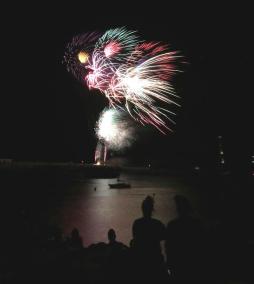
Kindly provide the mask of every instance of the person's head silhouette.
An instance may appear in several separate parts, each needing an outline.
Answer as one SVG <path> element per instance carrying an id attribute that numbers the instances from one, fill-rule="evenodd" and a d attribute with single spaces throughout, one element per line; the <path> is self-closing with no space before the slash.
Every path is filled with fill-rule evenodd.
<path id="1" fill-rule="evenodd" d="M 77 239 L 81 236 L 79 236 L 79 232 L 77 228 L 74 228 L 71 233 L 72 240 L 73 239 Z"/>
<path id="2" fill-rule="evenodd" d="M 176 209 L 179 216 L 180 217 L 185 217 L 190 215 L 192 211 L 192 208 L 190 202 L 189 203 L 188 199 L 181 195 L 176 195 L 174 198 L 176 205 Z"/>
<path id="3" fill-rule="evenodd" d="M 143 201 L 142 204 L 142 208 L 143 216 L 146 217 L 150 218 L 152 214 L 154 206 L 154 201 L 152 197 L 148 195 Z"/>
<path id="4" fill-rule="evenodd" d="M 114 230 L 115 229 L 110 229 L 108 232 L 108 237 L 109 243 L 111 243 L 115 242 L 116 238 L 116 234 Z"/>

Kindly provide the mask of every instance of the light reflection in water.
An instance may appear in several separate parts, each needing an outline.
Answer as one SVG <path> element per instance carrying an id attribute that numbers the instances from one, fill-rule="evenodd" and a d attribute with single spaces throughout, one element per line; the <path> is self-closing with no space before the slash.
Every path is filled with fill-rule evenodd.
<path id="1" fill-rule="evenodd" d="M 109 189 L 108 183 L 114 183 L 117 179 L 89 179 L 72 184 L 69 189 L 71 194 L 65 196 L 64 200 L 60 207 L 56 210 L 55 220 L 62 228 L 65 235 L 69 234 L 74 227 L 78 228 L 82 237 L 85 246 L 102 241 L 107 242 L 107 232 L 110 228 L 114 228 L 117 234 L 117 239 L 128 245 L 131 239 L 131 230 L 133 221 L 141 216 L 141 202 L 147 195 L 155 193 L 155 208 L 154 217 L 159 219 L 165 224 L 176 216 L 173 198 L 175 194 L 184 194 L 188 192 L 188 188 L 182 184 L 171 178 L 164 177 L 134 176 L 127 175 L 120 178 L 131 183 L 131 189 Z"/>

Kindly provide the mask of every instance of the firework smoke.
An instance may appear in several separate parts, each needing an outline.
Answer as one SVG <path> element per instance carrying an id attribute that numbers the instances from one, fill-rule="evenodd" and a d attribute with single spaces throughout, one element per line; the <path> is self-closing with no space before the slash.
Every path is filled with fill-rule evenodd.
<path id="1" fill-rule="evenodd" d="M 95 152 L 94 160 L 96 164 L 101 164 L 106 162 L 107 156 L 107 146 L 100 141 L 98 141 Z"/>
<path id="2" fill-rule="evenodd" d="M 111 108 L 107 108 L 103 110 L 100 116 L 96 126 L 96 134 L 99 140 L 110 150 L 119 151 L 131 146 L 131 145 L 135 139 L 134 127 L 131 122 L 124 116 L 126 116 L 125 112 Z"/>

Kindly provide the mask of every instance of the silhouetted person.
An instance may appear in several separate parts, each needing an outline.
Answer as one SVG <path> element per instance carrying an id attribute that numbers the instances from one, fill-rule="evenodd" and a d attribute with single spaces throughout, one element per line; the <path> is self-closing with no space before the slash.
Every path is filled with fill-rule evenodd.
<path id="1" fill-rule="evenodd" d="M 205 273 L 204 271 L 206 263 L 204 258 L 206 254 L 204 243 L 205 243 L 205 231 L 199 220 L 192 217 L 192 209 L 190 203 L 184 196 L 176 195 L 175 198 L 176 209 L 179 217 L 168 223 L 166 237 L 166 243 L 167 265 L 174 280 L 174 283 L 202 283 L 202 280 Z M 208 279 L 203 283 L 208 283 L 209 275 L 205 275 Z"/>
<path id="2" fill-rule="evenodd" d="M 79 250 L 83 248 L 83 241 L 80 235 L 79 236 L 79 232 L 77 228 L 74 228 L 71 233 L 71 237 L 67 240 L 67 245 L 69 249 L 74 250 Z"/>
<path id="3" fill-rule="evenodd" d="M 109 244 L 114 243 L 115 243 L 116 239 L 116 234 L 114 230 L 115 229 L 110 229 L 108 232 L 108 236 Z"/>
<path id="4" fill-rule="evenodd" d="M 110 229 L 108 232 L 108 245 L 112 247 L 117 247 L 126 248 L 128 247 L 123 244 L 123 243 L 116 241 L 116 234 L 114 229 Z"/>
<path id="5" fill-rule="evenodd" d="M 118 258 L 122 256 L 125 250 L 129 248 L 128 247 L 122 243 L 117 241 L 116 240 L 116 234 L 113 228 L 108 231 L 108 241 L 109 239 L 108 245 L 108 249 L 110 256 L 110 257 L 112 260 L 113 261 Z"/>
<path id="6" fill-rule="evenodd" d="M 116 234 L 113 228 L 108 231 L 108 241 L 109 239 L 108 246 L 108 250 L 110 255 L 109 256 L 111 261 L 113 262 L 121 260 L 121 259 L 128 248 L 127 246 L 122 243 L 117 241 L 116 238 Z"/>
<path id="7" fill-rule="evenodd" d="M 116 234 L 114 229 L 110 229 L 108 232 L 108 244 L 106 245 L 105 256 L 105 260 L 101 270 L 102 277 L 101 281 L 105 281 L 104 282 L 113 284 L 114 283 L 130 283 L 125 281 L 126 279 L 126 274 L 128 274 L 128 268 L 127 259 L 128 247 L 126 246 L 122 243 L 117 241 L 116 238 Z M 124 279 L 123 280 L 123 275 L 125 275 Z"/>
<path id="8" fill-rule="evenodd" d="M 135 220 L 132 227 L 133 239 L 131 242 L 131 246 L 134 254 L 134 257 L 141 273 L 141 281 L 145 282 L 150 281 L 158 281 L 155 283 L 160 283 L 161 274 L 163 274 L 164 262 L 161 250 L 160 242 L 165 239 L 165 226 L 159 220 L 152 218 L 152 214 L 154 207 L 154 200 L 151 196 L 147 196 L 142 203 L 142 209 L 143 217 Z"/>
<path id="9" fill-rule="evenodd" d="M 48 238 L 47 247 L 52 250 L 62 250 L 63 248 L 64 241 L 63 237 L 62 232 L 59 228 L 54 228 L 54 231 L 52 232 L 47 232 L 49 233 Z"/>

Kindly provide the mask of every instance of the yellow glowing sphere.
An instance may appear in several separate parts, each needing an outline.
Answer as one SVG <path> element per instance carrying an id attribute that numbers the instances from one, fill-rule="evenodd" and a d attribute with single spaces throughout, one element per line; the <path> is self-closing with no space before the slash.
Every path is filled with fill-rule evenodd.
<path id="1" fill-rule="evenodd" d="M 79 61 L 83 64 L 87 62 L 89 57 L 89 55 L 85 52 L 81 51 L 80 53 L 79 51 L 78 57 Z"/>

